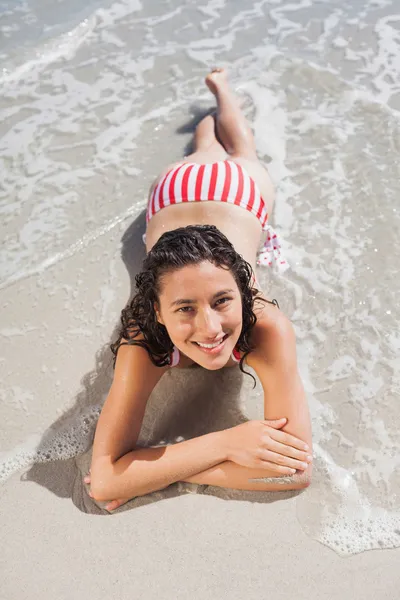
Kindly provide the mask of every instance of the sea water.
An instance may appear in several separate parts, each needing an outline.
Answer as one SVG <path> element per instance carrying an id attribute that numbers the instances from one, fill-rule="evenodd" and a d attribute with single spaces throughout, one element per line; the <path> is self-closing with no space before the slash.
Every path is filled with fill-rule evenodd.
<path id="1" fill-rule="evenodd" d="M 370 0 L 349 3 L 344 0 L 203 0 L 153 0 L 81 1 L 0 0 L 0 196 L 1 390 L 2 430 L 1 478 L 36 461 L 67 458 L 87 449 L 105 395 L 80 406 L 79 398 L 90 385 L 88 372 L 99 373 L 104 365 L 95 350 L 109 339 L 129 287 L 118 253 L 121 235 L 144 208 L 148 185 L 166 163 L 181 158 L 186 148 L 185 126 L 196 113 L 213 103 L 202 78 L 213 65 L 226 66 L 235 91 L 243 96 L 261 160 L 267 165 L 278 191 L 273 223 L 283 239 L 283 248 L 291 267 L 282 277 L 261 269 L 259 277 L 266 291 L 277 299 L 296 327 L 299 366 L 309 401 L 313 426 L 315 475 L 312 486 L 297 501 L 298 520 L 307 533 L 344 556 L 372 548 L 392 548 L 400 545 L 400 445 L 398 405 L 400 388 L 399 274 L 400 182 L 400 9 L 395 0 Z"/>

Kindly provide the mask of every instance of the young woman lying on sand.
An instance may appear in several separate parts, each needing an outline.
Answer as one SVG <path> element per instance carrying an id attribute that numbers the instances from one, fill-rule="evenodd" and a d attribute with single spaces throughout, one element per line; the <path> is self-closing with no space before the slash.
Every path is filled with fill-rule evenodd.
<path id="1" fill-rule="evenodd" d="M 236 98 L 229 87 L 225 71 L 217 68 L 207 76 L 206 83 L 216 99 L 218 107 L 216 119 L 209 115 L 201 121 L 195 132 L 195 153 L 165 169 L 154 183 L 150 191 L 147 215 L 146 247 L 148 252 L 141 273 L 136 277 L 137 293 L 122 313 L 120 337 L 112 347 L 116 357 L 114 379 L 97 424 L 90 473 L 84 480 L 91 486 L 89 495 L 99 501 L 107 501 L 107 510 L 113 510 L 131 498 L 162 489 L 177 481 L 181 481 L 247 490 L 276 491 L 301 489 L 309 485 L 312 471 L 311 428 L 307 402 L 297 366 L 295 337 L 292 325 L 274 302 L 267 300 L 259 290 L 254 274 L 262 233 L 273 207 L 274 193 L 269 175 L 257 158 L 253 135 Z M 264 391 L 264 420 L 252 420 L 229 429 L 213 432 L 169 446 L 140 448 L 136 446 L 149 396 L 163 375 L 171 368 L 188 367 L 196 364 L 209 370 L 248 365 L 256 372 Z"/>

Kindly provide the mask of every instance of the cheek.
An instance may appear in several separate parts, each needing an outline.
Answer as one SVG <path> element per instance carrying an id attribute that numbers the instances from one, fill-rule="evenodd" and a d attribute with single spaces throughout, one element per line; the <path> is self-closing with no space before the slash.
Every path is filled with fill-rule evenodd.
<path id="1" fill-rule="evenodd" d="M 228 329 L 232 332 L 236 331 L 236 330 L 240 331 L 242 327 L 242 311 L 241 306 L 233 308 L 228 312 L 221 316 L 221 325 L 223 329 Z"/>
<path id="2" fill-rule="evenodd" d="M 242 310 L 242 305 L 243 304 L 239 303 L 235 306 L 235 310 L 234 310 L 232 315 L 232 319 L 238 326 L 242 324 L 243 317 Z"/>
<path id="3" fill-rule="evenodd" d="M 243 324 L 242 316 L 243 315 L 239 314 L 236 321 L 236 328 L 239 332 L 242 328 Z"/>
<path id="4" fill-rule="evenodd" d="M 183 340 L 190 336 L 191 331 L 191 327 L 189 323 L 185 323 L 177 319 L 169 319 L 166 325 L 167 331 L 172 341 L 177 340 Z"/>

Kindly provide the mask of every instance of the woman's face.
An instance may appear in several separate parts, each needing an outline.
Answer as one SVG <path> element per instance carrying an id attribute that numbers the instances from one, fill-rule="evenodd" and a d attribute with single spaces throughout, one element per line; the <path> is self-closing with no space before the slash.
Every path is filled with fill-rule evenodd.
<path id="1" fill-rule="evenodd" d="M 226 365 L 241 333 L 242 325 L 242 303 L 240 291 L 231 272 L 206 261 L 196 265 L 189 265 L 164 275 L 160 282 L 159 306 L 156 306 L 158 320 L 165 326 L 172 342 L 181 352 L 206 369 L 217 370 Z"/>

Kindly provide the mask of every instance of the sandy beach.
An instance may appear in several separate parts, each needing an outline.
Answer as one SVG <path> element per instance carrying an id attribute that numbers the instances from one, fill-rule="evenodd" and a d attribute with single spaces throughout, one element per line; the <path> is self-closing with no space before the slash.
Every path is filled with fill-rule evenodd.
<path id="1" fill-rule="evenodd" d="M 254 2 L 165 2 L 129 0 L 56 3 L 58 8 L 30 0 L 23 5 L 0 2 L 0 156 L 3 174 L 0 189 L 0 383 L 0 486 L 2 542 L 0 600 L 176 598 L 396 600 L 400 583 L 400 543 L 399 294 L 400 172 L 398 156 L 400 115 L 398 73 L 400 45 L 398 6 L 391 0 L 350 7 L 344 0 L 289 3 L 283 0 Z M 268 167 L 278 192 L 272 224 L 280 234 L 290 269 L 283 275 L 261 267 L 257 276 L 266 294 L 276 299 L 296 330 L 299 367 L 311 411 L 314 446 L 314 480 L 303 493 L 256 493 L 177 483 L 161 491 L 134 499 L 111 514 L 89 497 L 83 479 L 88 470 L 95 425 L 112 379 L 112 357 L 109 347 L 143 259 L 146 195 L 154 178 L 167 163 L 188 153 L 195 124 L 214 104 L 204 82 L 205 73 L 216 64 L 226 67 L 253 128 L 260 158 Z M 138 445 L 171 444 L 263 416 L 262 388 L 232 368 L 223 372 L 184 369 L 166 374 L 150 397 Z"/>
<path id="2" fill-rule="evenodd" d="M 85 599 L 128 598 L 164 599 L 202 598 L 206 599 L 225 598 L 263 598 L 307 600 L 313 598 L 332 600 L 347 598 L 358 600 L 394 600 L 397 596 L 399 581 L 398 569 L 399 551 L 373 551 L 344 559 L 302 533 L 296 518 L 295 499 L 280 499 L 267 504 L 248 497 L 227 500 L 208 494 L 180 494 L 176 488 L 168 493 L 152 493 L 141 506 L 109 517 L 82 512 L 88 501 L 82 497 L 73 460 L 65 463 L 38 466 L 30 481 L 22 482 L 15 476 L 2 491 L 3 504 L 1 529 L 4 546 L 1 559 L 3 579 L 1 598 L 35 598 Z"/>

